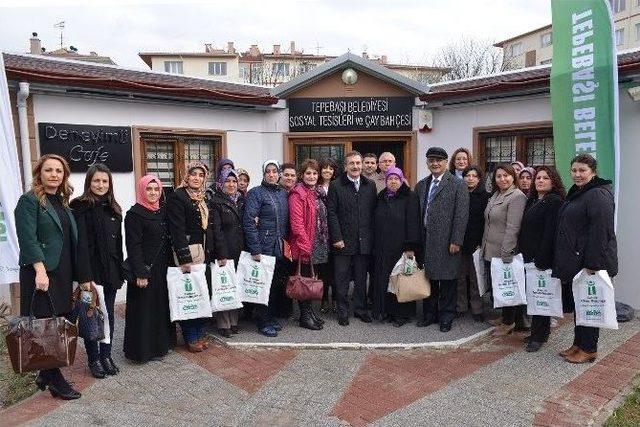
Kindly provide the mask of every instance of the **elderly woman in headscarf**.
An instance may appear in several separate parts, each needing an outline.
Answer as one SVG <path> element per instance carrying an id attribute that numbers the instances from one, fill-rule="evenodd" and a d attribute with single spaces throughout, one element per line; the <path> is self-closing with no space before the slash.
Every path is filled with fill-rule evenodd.
<path id="1" fill-rule="evenodd" d="M 288 192 L 278 184 L 280 176 L 280 164 L 275 160 L 266 160 L 262 166 L 263 180 L 260 185 L 251 189 L 247 194 L 243 223 L 246 245 L 254 260 L 260 261 L 262 255 L 274 256 L 276 260 L 274 275 L 272 282 L 268 306 L 256 305 L 254 309 L 254 314 L 259 332 L 267 337 L 275 337 L 283 326 L 277 321 L 276 316 L 283 306 L 290 305 L 291 301 L 284 295 L 284 286 L 289 270 L 289 265 L 284 254 L 284 240 L 287 236 L 289 228 Z"/>
<path id="2" fill-rule="evenodd" d="M 248 172 L 244 169 L 242 168 L 239 168 L 235 169 L 237 173 L 238 183 L 238 191 L 244 196 L 246 196 L 250 182 L 250 176 Z"/>
<path id="3" fill-rule="evenodd" d="M 533 180 L 534 175 L 535 177 L 535 169 L 531 167 L 527 166 L 522 169 L 518 174 L 518 188 L 528 197 L 530 196 L 532 188 Z M 535 191 L 535 187 L 533 190 Z"/>
<path id="4" fill-rule="evenodd" d="M 231 169 L 235 169 L 234 164 L 232 160 L 227 158 L 221 158 L 217 163 L 214 177 L 215 179 L 211 185 L 206 191 L 206 195 L 207 199 L 211 199 L 216 191 L 221 189 L 224 183 L 222 180 L 222 172 Z"/>
<path id="5" fill-rule="evenodd" d="M 223 184 L 221 189 L 215 191 L 210 201 L 210 213 L 209 220 L 210 224 L 207 243 L 210 247 L 219 266 L 224 266 L 229 260 L 233 260 L 236 270 L 241 252 L 244 248 L 244 236 L 242 226 L 242 218 L 244 211 L 244 195 L 238 191 L 238 172 L 232 169 L 224 169 L 221 174 Z M 229 338 L 232 333 L 238 334 L 238 309 L 215 312 L 216 323 L 219 331 L 222 336 Z"/>
<path id="6" fill-rule="evenodd" d="M 159 204 L 162 193 L 162 182 L 154 175 L 146 175 L 140 179 L 137 189 L 136 204 L 127 212 L 124 222 L 128 261 L 137 280 L 128 283 L 124 339 L 124 353 L 126 358 L 140 363 L 166 355 L 170 345 L 170 317 L 166 276 L 169 256 L 169 238 L 165 216 L 165 209 Z"/>
<path id="7" fill-rule="evenodd" d="M 183 272 L 189 272 L 193 264 L 201 264 L 208 261 L 205 250 L 205 236 L 209 223 L 209 209 L 205 197 L 205 189 L 208 173 L 207 165 L 197 161 L 188 164 L 181 185 L 177 187 L 167 202 L 167 216 L 174 255 L 175 265 L 180 266 Z M 203 330 L 204 319 L 191 319 L 180 322 L 184 340 L 187 349 L 192 352 L 200 352 L 208 347 Z"/>
<path id="8" fill-rule="evenodd" d="M 415 302 L 398 303 L 395 295 L 387 292 L 390 275 L 396 263 L 403 255 L 408 258 L 415 257 L 415 252 L 419 250 L 421 233 L 420 220 L 420 207 L 418 198 L 406 183 L 402 170 L 396 167 L 390 167 L 386 173 L 386 188 L 378 194 L 378 198 L 374 216 L 374 231 L 375 237 L 374 244 L 375 264 L 373 287 L 373 313 L 375 318 L 382 320 L 389 318 L 397 328 L 403 325 L 415 314 L 416 307 Z"/>

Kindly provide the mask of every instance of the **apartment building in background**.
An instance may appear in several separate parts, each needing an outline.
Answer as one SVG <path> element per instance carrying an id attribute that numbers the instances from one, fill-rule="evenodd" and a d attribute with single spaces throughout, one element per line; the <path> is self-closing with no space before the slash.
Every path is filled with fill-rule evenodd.
<path id="1" fill-rule="evenodd" d="M 551 63 L 553 50 L 552 41 L 552 25 L 545 26 L 499 42 L 493 45 L 503 50 L 503 70 L 516 69 Z M 616 47 L 618 51 L 636 48 L 640 47 L 640 0 L 609 0 L 614 14 L 615 36 Z"/>
<path id="2" fill-rule="evenodd" d="M 30 41 L 29 53 L 31 54 L 70 59 L 88 62 L 115 65 L 117 64 L 109 57 L 100 55 L 92 50 L 89 54 L 80 54 L 75 46 L 64 47 L 51 51 L 47 51 L 47 49 L 43 47 L 37 33 L 33 31 Z"/>
<path id="3" fill-rule="evenodd" d="M 284 49 L 278 44 L 274 44 L 270 53 L 262 52 L 255 43 L 246 52 L 239 52 L 236 48 L 234 42 L 228 42 L 226 48 L 217 48 L 207 43 L 203 52 L 140 52 L 139 56 L 152 70 L 235 83 L 246 83 L 270 86 L 275 86 L 307 72 L 319 65 L 332 60 L 335 56 L 306 53 L 302 50 L 298 50 L 295 42 L 291 41 L 289 47 Z M 421 65 L 414 65 L 390 63 L 386 55 L 370 56 L 364 51 L 362 57 L 378 63 L 407 77 L 425 83 L 440 81 L 443 75 L 447 73 L 448 69 Z"/>

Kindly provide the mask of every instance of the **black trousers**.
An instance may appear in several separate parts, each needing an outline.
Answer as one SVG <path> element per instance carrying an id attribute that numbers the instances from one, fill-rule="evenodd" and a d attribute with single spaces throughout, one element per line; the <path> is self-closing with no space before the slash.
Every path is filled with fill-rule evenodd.
<path id="1" fill-rule="evenodd" d="M 574 317 L 574 340 L 573 344 L 588 353 L 597 352 L 600 328 L 581 326 L 575 325 L 575 315 Z M 571 282 L 562 283 L 563 311 L 566 313 L 570 313 L 575 312 L 575 305 Z"/>
<path id="2" fill-rule="evenodd" d="M 353 263 L 354 290 L 353 294 L 354 312 L 358 314 L 367 314 L 366 287 L 368 263 L 369 256 L 361 254 L 355 255 L 338 255 L 334 255 L 335 282 L 337 297 L 337 309 L 339 317 L 348 317 L 350 305 L 348 297 L 349 283 L 351 279 L 351 266 Z"/>
<path id="3" fill-rule="evenodd" d="M 531 329 L 531 341 L 543 343 L 547 341 L 550 334 L 550 322 L 551 318 L 548 316 L 541 316 L 536 315 L 532 316 Z"/>
<path id="4" fill-rule="evenodd" d="M 111 357 L 111 344 L 102 343 L 98 343 L 98 341 L 90 341 L 84 340 L 84 344 L 89 362 L 94 362 L 100 358 Z M 104 295 L 110 331 L 111 342 L 113 342 L 114 324 L 114 308 L 116 295 L 117 291 L 110 288 L 104 287 Z"/>
<path id="5" fill-rule="evenodd" d="M 440 323 L 452 323 L 455 317 L 457 301 L 457 279 L 451 280 L 431 280 L 431 295 L 427 298 L 423 300 L 423 318 L 427 321 L 434 321 L 439 320 Z"/>
<path id="6" fill-rule="evenodd" d="M 268 306 L 260 304 L 255 304 L 253 312 L 258 327 L 262 327 L 268 325 L 274 321 L 276 317 L 285 317 L 283 312 L 288 310 L 287 318 L 291 312 L 292 302 L 285 294 L 285 283 L 291 273 L 291 261 L 278 259 L 276 261 L 269 297 L 269 302 Z"/>

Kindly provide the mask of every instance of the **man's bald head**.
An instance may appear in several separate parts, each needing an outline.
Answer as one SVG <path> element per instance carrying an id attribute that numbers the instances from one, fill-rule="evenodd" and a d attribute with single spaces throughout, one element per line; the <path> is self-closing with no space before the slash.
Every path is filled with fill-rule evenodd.
<path id="1" fill-rule="evenodd" d="M 395 157 L 392 153 L 388 152 L 384 152 L 380 154 L 378 162 L 379 166 L 380 169 L 383 174 L 386 173 L 386 172 L 389 167 L 393 167 L 396 165 L 396 161 Z"/>

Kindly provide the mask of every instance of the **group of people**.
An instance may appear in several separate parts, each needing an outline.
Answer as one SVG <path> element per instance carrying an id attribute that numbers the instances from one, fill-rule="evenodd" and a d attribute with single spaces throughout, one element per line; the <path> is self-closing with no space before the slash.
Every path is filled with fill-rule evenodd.
<path id="1" fill-rule="evenodd" d="M 430 147 L 425 155 L 429 175 L 412 189 L 392 154 L 346 153 L 343 167 L 330 160 L 307 159 L 298 166 L 267 159 L 262 166 L 262 182 L 249 190 L 250 175 L 227 158 L 218 162 L 211 182 L 209 166 L 199 161 L 188 164 L 181 184 L 167 195 L 158 176 L 146 175 L 137 183 L 136 202 L 125 215 L 114 195 L 113 176 L 107 167 L 98 163 L 87 170 L 83 194 L 71 201 L 70 169 L 64 158 L 50 153 L 41 157 L 33 170 L 32 190 L 20 197 L 15 213 L 20 252 L 21 313 L 42 317 L 71 315 L 73 282 L 86 291 L 96 284 L 103 287 L 110 332 L 113 337 L 115 294 L 128 279 L 123 353 L 128 359 L 141 363 L 164 356 L 175 340 L 168 305 L 167 270 L 172 265 L 187 273 L 196 264 L 238 262 L 244 250 L 258 263 L 264 255 L 276 258 L 268 305 L 247 304 L 241 309 L 213 313 L 219 333 L 227 338 L 238 333 L 239 316 L 254 320 L 260 333 L 273 338 L 283 327 L 281 320 L 292 316 L 293 302 L 285 295 L 286 281 L 301 265 L 301 275 L 317 274 L 324 284 L 321 312 L 336 310 L 338 325 L 349 326 L 351 312 L 363 322 L 388 321 L 399 328 L 416 316 L 416 302 L 399 302 L 388 289 L 390 275 L 399 258 L 414 258 L 431 283 L 431 295 L 423 301 L 419 328 L 438 323 L 441 332 L 449 332 L 455 319 L 470 310 L 475 321 L 485 321 L 472 255 L 479 247 L 487 264 L 495 257 L 508 264 L 518 253 L 541 270 L 551 269 L 562 282 L 564 309 L 572 311 L 571 280 L 584 267 L 590 272 L 606 269 L 611 277 L 617 273 L 616 243 L 613 225 L 614 203 L 610 182 L 597 176 L 596 159 L 583 153 L 570 163 L 574 184 L 566 195 L 556 169 L 546 166 L 531 168 L 518 163 L 496 165 L 491 178 L 491 194 L 485 189 L 483 169 L 473 164 L 471 153 L 461 147 L 450 158 L 444 148 Z M 597 356 L 598 329 L 576 326 L 574 344 L 561 355 L 573 364 L 593 361 Z M 85 341 L 90 371 L 97 378 L 119 373 L 108 344 Z M 37 386 L 67 400 L 80 397 L 58 369 L 40 371 L 36 379 Z M 179 321 L 185 345 L 190 352 L 202 352 L 209 346 L 204 333 L 205 319 Z M 494 333 L 501 335 L 528 328 L 525 306 L 503 308 Z M 526 338 L 526 351 L 537 351 L 550 336 L 550 318 L 533 316 L 530 336 Z M 309 301 L 299 301 L 299 326 L 312 330 L 322 329 L 325 321 Z M 123 239 L 128 257 L 123 258 Z M 124 220 L 125 239 L 121 231 Z"/>

